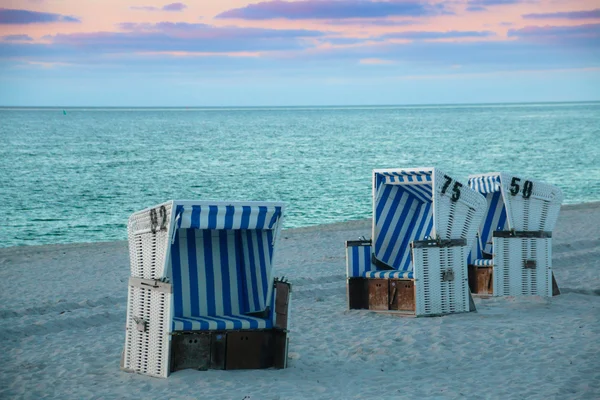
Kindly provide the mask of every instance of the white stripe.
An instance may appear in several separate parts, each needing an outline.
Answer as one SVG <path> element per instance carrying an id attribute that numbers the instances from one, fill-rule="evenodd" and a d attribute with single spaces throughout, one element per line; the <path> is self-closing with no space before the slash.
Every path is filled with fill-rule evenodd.
<path id="1" fill-rule="evenodd" d="M 214 280 L 215 302 L 215 307 L 216 315 L 224 315 L 224 309 L 223 300 L 224 294 L 222 290 L 222 269 L 229 266 L 221 266 L 220 247 L 219 232 L 215 230 L 211 231 L 212 241 L 213 262 Z"/>
<path id="2" fill-rule="evenodd" d="M 251 209 L 249 219 L 249 227 L 256 227 L 257 225 L 259 209 L 258 207 L 251 207 Z"/>
<path id="3" fill-rule="evenodd" d="M 203 240 L 204 234 L 210 235 L 210 231 L 200 230 L 194 230 L 195 235 L 196 247 L 197 274 L 196 278 L 198 283 L 199 309 L 199 315 L 208 315 L 208 297 L 206 279 L 206 266 L 204 260 L 204 245 Z"/>
<path id="4" fill-rule="evenodd" d="M 403 258 L 404 260 L 409 251 L 406 249 L 400 249 L 403 240 L 407 233 L 407 230 L 411 227 L 410 222 L 418 206 L 417 202 L 413 201 L 406 218 L 406 223 L 403 224 L 398 238 L 394 244 L 394 247 L 391 253 L 388 264 L 396 268 L 397 266 L 391 264 L 396 257 L 401 250 L 405 253 Z M 402 204 L 401 203 L 401 207 L 396 213 L 399 219 L 400 214 L 403 212 L 406 205 L 406 201 L 409 199 L 408 195 Z M 391 228 L 396 226 L 395 223 Z"/>

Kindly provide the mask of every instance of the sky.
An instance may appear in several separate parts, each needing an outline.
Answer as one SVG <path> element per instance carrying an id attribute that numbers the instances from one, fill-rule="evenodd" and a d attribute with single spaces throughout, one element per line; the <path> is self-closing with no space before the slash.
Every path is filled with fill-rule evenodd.
<path id="1" fill-rule="evenodd" d="M 483 103 L 600 100 L 600 0 L 292 0 L 208 0 L 176 2 L 149 0 L 0 0 L 0 106 L 275 106 Z"/>

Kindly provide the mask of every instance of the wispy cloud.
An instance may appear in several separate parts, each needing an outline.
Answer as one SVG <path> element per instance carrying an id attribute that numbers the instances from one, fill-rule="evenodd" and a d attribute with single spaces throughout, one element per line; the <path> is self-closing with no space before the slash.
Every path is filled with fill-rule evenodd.
<path id="1" fill-rule="evenodd" d="M 188 7 L 185 4 L 178 2 L 175 3 L 171 3 L 166 5 L 162 7 L 162 10 L 167 11 L 183 11 L 183 10 Z"/>
<path id="2" fill-rule="evenodd" d="M 81 23 L 80 19 L 76 17 L 52 13 L 40 12 L 18 9 L 12 9 L 0 8 L 0 24 L 26 24 L 47 23 L 62 22 Z"/>
<path id="3" fill-rule="evenodd" d="M 467 2 L 468 8 L 467 6 L 467 11 L 477 12 L 481 12 L 486 11 L 488 6 L 509 5 L 515 4 L 523 2 L 523 0 L 470 0 Z"/>
<path id="4" fill-rule="evenodd" d="M 42 51 L 54 51 L 70 54 L 77 52 L 85 53 L 93 50 L 97 55 L 139 52 L 224 52 L 249 51 L 299 50 L 314 45 L 307 39 L 323 37 L 323 32 L 313 30 L 228 27 L 219 27 L 211 25 L 198 23 L 180 23 L 163 22 L 155 24 L 147 23 L 122 23 L 118 25 L 122 32 L 105 32 L 60 34 L 44 37 L 50 43 Z"/>
<path id="5" fill-rule="evenodd" d="M 5 41 L 33 41 L 33 39 L 31 36 L 24 34 L 17 34 L 15 35 L 10 35 L 2 36 L 1 39 Z"/>
<path id="6" fill-rule="evenodd" d="M 431 31 L 409 31 L 405 32 L 390 33 L 380 36 L 384 39 L 397 39 L 420 40 L 452 39 L 465 38 L 482 38 L 495 36 L 495 33 L 491 31 L 447 31 L 443 32 Z"/>
<path id="7" fill-rule="evenodd" d="M 394 20 L 375 18 L 371 19 L 363 18 L 352 18 L 350 19 L 342 19 L 326 20 L 321 22 L 329 25 L 340 26 L 349 26 L 356 25 L 362 27 L 366 26 L 371 27 L 388 27 L 418 25 L 420 22 L 416 20 Z"/>
<path id="8" fill-rule="evenodd" d="M 585 25 L 567 26 L 530 26 L 520 29 L 512 29 L 508 31 L 508 37 L 518 37 L 522 38 L 527 37 L 558 37 L 562 38 L 575 37 L 596 37 L 600 38 L 600 24 L 583 24 Z"/>
<path id="9" fill-rule="evenodd" d="M 229 10 L 217 15 L 217 18 L 230 18 L 252 20 L 265 20 L 281 18 L 294 20 L 311 19 L 331 19 L 358 18 L 375 18 L 396 16 L 419 17 L 449 13 L 442 4 L 430 4 L 422 1 L 414 0 L 399 1 L 395 0 L 389 1 L 359 0 L 305 0 L 292 2 L 275 0 L 251 4 L 244 7 Z"/>
<path id="10" fill-rule="evenodd" d="M 129 8 L 133 10 L 146 11 L 182 11 L 188 7 L 184 3 L 176 2 L 177 3 L 172 3 L 162 6 L 164 7 L 144 6 L 132 6 Z"/>
<path id="11" fill-rule="evenodd" d="M 538 13 L 524 14 L 522 17 L 526 19 L 566 19 L 570 20 L 587 19 L 596 19 L 600 18 L 600 9 L 593 9 L 595 10 L 577 11 L 564 12 L 544 13 Z"/>
<path id="12" fill-rule="evenodd" d="M 395 61 L 377 58 L 365 58 L 359 60 L 359 64 L 364 65 L 386 65 L 395 64 Z"/>

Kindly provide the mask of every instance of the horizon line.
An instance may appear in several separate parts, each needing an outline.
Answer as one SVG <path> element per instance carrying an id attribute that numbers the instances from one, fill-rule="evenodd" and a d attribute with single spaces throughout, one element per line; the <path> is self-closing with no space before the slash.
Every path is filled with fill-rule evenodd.
<path id="1" fill-rule="evenodd" d="M 82 109 L 86 108 L 105 109 L 212 109 L 226 109 L 279 108 L 341 108 L 364 107 L 415 107 L 438 106 L 462 106 L 485 105 L 508 105 L 531 104 L 570 104 L 593 103 L 600 102 L 600 98 L 595 100 L 578 100 L 556 101 L 525 101 L 503 102 L 487 102 L 475 103 L 471 102 L 465 103 L 460 102 L 454 103 L 420 103 L 376 104 L 320 104 L 288 105 L 189 105 L 167 106 L 137 106 L 133 105 L 129 106 L 91 105 L 87 106 L 55 105 L 49 106 L 33 105 L 29 106 L 13 105 L 0 105 L 0 109 L 9 109 L 13 108 L 24 109 Z"/>

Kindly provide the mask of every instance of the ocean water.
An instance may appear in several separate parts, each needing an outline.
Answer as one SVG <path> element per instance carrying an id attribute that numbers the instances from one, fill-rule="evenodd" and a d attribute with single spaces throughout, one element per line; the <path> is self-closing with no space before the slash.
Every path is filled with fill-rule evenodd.
<path id="1" fill-rule="evenodd" d="M 132 212 L 171 199 L 256 200 L 281 200 L 288 203 L 284 227 L 297 227 L 363 218 L 371 216 L 371 170 L 377 168 L 437 166 L 465 183 L 469 173 L 504 171 L 525 175 L 561 186 L 568 204 L 600 200 L 600 103 L 494 105 L 270 108 L 130 109 L 64 109 L 0 109 L 0 247 L 41 244 L 102 241 L 126 239 L 127 218 Z"/>

